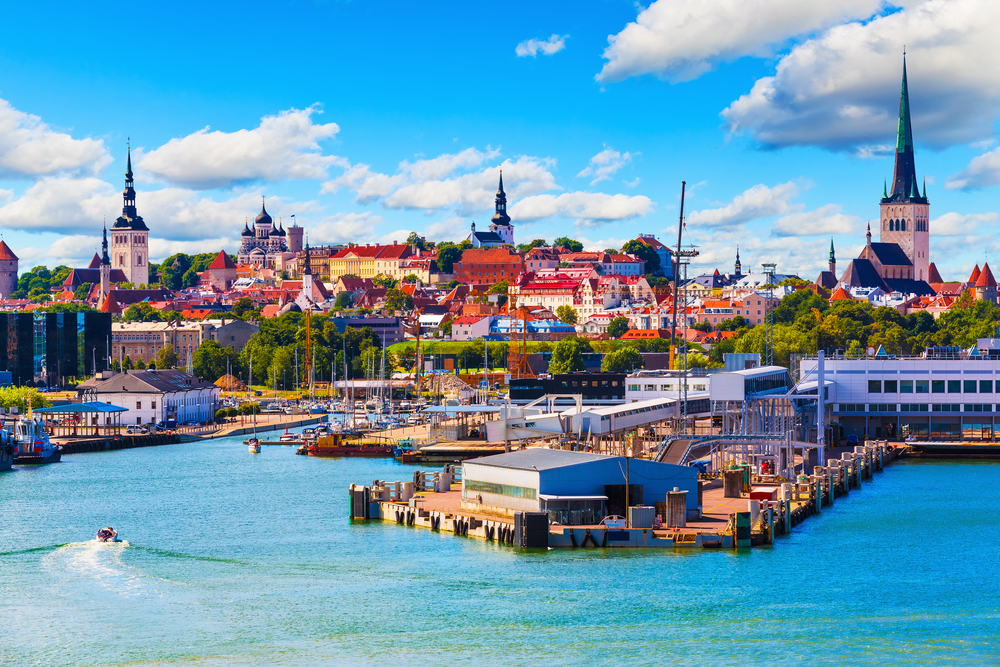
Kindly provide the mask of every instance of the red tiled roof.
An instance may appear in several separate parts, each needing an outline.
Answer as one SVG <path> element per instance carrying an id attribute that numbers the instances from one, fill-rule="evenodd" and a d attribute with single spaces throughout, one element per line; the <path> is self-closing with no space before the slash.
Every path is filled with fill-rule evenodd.
<path id="1" fill-rule="evenodd" d="M 236 265 L 226 253 L 222 249 L 207 268 L 208 270 L 229 269 L 235 269 Z"/>
<path id="2" fill-rule="evenodd" d="M 462 316 L 454 320 L 452 324 L 465 325 L 470 325 L 479 322 L 487 316 L 481 315 L 465 315 L 467 316 Z"/>
<path id="3" fill-rule="evenodd" d="M 99 255 L 95 252 L 95 254 L 87 268 L 92 269 L 99 269 L 101 265 L 101 259 Z"/>
<path id="4" fill-rule="evenodd" d="M 353 254 L 358 257 L 363 257 L 385 259 L 402 259 L 410 256 L 412 253 L 409 245 L 403 244 L 395 244 L 391 245 L 353 245 L 343 249 L 332 256 L 331 259 L 336 259 L 345 258 Z"/>
<path id="5" fill-rule="evenodd" d="M 10 248 L 5 241 L 0 240 L 0 260 L 11 260 L 15 261 L 19 259 L 13 252 Z"/>
<path id="6" fill-rule="evenodd" d="M 987 263 L 985 263 L 981 272 L 975 284 L 976 287 L 996 287 L 997 283 Z"/>
<path id="7" fill-rule="evenodd" d="M 976 264 L 974 269 L 968 281 L 967 282 L 972 285 L 975 285 L 981 273 L 978 264 Z"/>
<path id="8" fill-rule="evenodd" d="M 852 297 L 845 291 L 843 287 L 838 287 L 833 293 L 830 298 L 831 301 L 838 300 L 851 299 Z"/>

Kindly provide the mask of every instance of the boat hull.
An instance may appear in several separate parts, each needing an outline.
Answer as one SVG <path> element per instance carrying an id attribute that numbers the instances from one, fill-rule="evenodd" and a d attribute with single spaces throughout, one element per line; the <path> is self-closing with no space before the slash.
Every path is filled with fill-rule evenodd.
<path id="1" fill-rule="evenodd" d="M 374 458 L 393 458 L 393 452 L 391 447 L 310 447 L 308 451 L 308 456 L 319 457 L 351 457 Z"/>
<path id="2" fill-rule="evenodd" d="M 12 449 L 4 447 L 0 447 L 0 472 L 11 470 L 13 463 L 13 453 Z"/>
<path id="3" fill-rule="evenodd" d="M 23 454 L 17 454 L 14 458 L 14 464 L 19 465 L 34 465 L 54 463 L 61 461 L 61 449 L 55 449 L 45 455 Z"/>

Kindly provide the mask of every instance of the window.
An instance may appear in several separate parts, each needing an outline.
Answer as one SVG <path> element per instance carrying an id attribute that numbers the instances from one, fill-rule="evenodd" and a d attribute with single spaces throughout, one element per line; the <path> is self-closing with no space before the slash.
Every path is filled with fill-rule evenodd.
<path id="1" fill-rule="evenodd" d="M 868 380 L 868 393 L 881 393 L 881 380 Z"/>
<path id="2" fill-rule="evenodd" d="M 961 393 L 961 380 L 948 380 L 947 383 L 948 389 L 948 393 Z"/>
<path id="3" fill-rule="evenodd" d="M 654 385 L 645 385 L 644 387 L 644 391 L 654 391 L 656 390 L 656 386 Z"/>
<path id="4" fill-rule="evenodd" d="M 979 380 L 979 393 L 992 393 L 993 387 L 993 380 Z"/>
<path id="5" fill-rule="evenodd" d="M 915 385 L 916 393 L 928 393 L 929 387 L 928 388 L 929 382 L 928 380 L 916 380 Z"/>
<path id="6" fill-rule="evenodd" d="M 932 393 L 945 393 L 945 381 L 941 380 L 932 380 Z"/>
<path id="7" fill-rule="evenodd" d="M 141 401 L 137 401 L 136 404 L 136 410 L 141 409 Z"/>
<path id="8" fill-rule="evenodd" d="M 897 380 L 886 380 L 884 383 L 884 393 L 897 393 Z"/>
<path id="9" fill-rule="evenodd" d="M 901 380 L 900 383 L 900 393 L 913 393 L 913 380 Z"/>
<path id="10" fill-rule="evenodd" d="M 975 380 L 964 380 L 964 393 L 976 393 L 976 384 L 977 384 Z"/>
<path id="11" fill-rule="evenodd" d="M 155 399 L 151 401 L 151 409 L 155 410 L 156 408 L 156 403 Z"/>

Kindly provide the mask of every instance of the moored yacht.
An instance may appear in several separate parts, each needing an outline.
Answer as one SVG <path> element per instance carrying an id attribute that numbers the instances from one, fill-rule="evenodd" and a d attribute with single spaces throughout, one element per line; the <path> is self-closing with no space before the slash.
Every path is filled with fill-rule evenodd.
<path id="1" fill-rule="evenodd" d="M 16 422 L 15 427 L 15 433 L 16 445 L 14 453 L 14 464 L 20 465 L 33 464 L 44 464 L 58 462 L 61 458 L 62 448 L 57 445 L 52 445 L 48 435 L 39 423 L 29 416 Z"/>

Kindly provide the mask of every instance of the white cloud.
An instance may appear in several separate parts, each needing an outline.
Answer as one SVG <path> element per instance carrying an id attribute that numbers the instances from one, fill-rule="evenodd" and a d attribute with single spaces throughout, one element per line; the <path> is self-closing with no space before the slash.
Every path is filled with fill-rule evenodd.
<path id="1" fill-rule="evenodd" d="M 930 221 L 931 236 L 961 236 L 988 233 L 994 233 L 997 221 L 1000 217 L 996 212 L 992 212 L 968 214 L 961 214 L 954 212 L 950 212 Z"/>
<path id="2" fill-rule="evenodd" d="M 570 35 L 563 35 L 553 34 L 547 40 L 531 39 L 523 41 L 516 46 L 515 52 L 517 57 L 536 57 L 539 51 L 544 55 L 553 55 L 565 48 L 565 40 Z"/>
<path id="3" fill-rule="evenodd" d="M 455 216 L 445 220 L 427 225 L 420 234 L 429 240 L 438 241 L 447 241 L 456 242 L 466 238 L 471 232 L 469 223 L 465 218 Z M 523 233 L 523 229 L 519 229 L 519 233 Z"/>
<path id="4" fill-rule="evenodd" d="M 653 74 L 674 83 L 695 79 L 722 62 L 731 61 L 747 55 L 769 55 L 771 48 L 794 36 L 804 34 L 851 19 L 869 17 L 880 8 L 881 0 L 841 0 L 837 2 L 802 2 L 798 0 L 659 0 L 640 12 L 635 22 L 629 24 L 618 34 L 609 36 L 609 45 L 602 54 L 607 62 L 595 78 L 602 83 L 616 82 L 634 76 Z"/>
<path id="5" fill-rule="evenodd" d="M 610 180 L 611 176 L 624 166 L 631 163 L 633 155 L 628 152 L 623 154 L 605 145 L 605 149 L 591 158 L 587 167 L 577 174 L 577 177 L 587 177 L 592 175 L 596 177 L 589 183 L 592 185 L 604 180 Z"/>
<path id="6" fill-rule="evenodd" d="M 800 211 L 788 214 L 775 222 L 771 231 L 777 236 L 806 236 L 840 234 L 848 234 L 854 232 L 856 226 L 861 220 L 858 216 L 841 214 L 842 206 L 835 204 L 827 204 L 813 211 Z"/>
<path id="7" fill-rule="evenodd" d="M 36 232 L 52 232 L 98 236 L 106 218 L 109 228 L 120 214 L 122 203 L 121 195 L 114 186 L 96 178 L 49 177 L 33 184 L 23 195 L 0 208 L 0 224 L 9 229 Z M 150 229 L 150 237 L 178 241 L 192 241 L 219 238 L 220 232 L 236 243 L 244 221 L 248 216 L 252 219 L 260 209 L 262 189 L 240 191 L 222 201 L 200 197 L 197 191 L 179 188 L 166 188 L 159 190 L 139 192 L 136 207 Z M 268 202 L 269 211 L 277 221 L 284 212 L 307 213 L 318 209 L 316 202 L 293 202 L 283 197 L 269 197 Z"/>
<path id="8" fill-rule="evenodd" d="M 112 159 L 105 148 L 102 140 L 73 138 L 68 134 L 55 131 L 37 116 L 18 111 L 7 100 L 0 100 L 0 176 L 16 178 L 21 177 L 36 177 L 66 172 L 79 172 L 95 174 L 111 163 Z"/>
<path id="9" fill-rule="evenodd" d="M 791 209 L 790 201 L 798 195 L 798 189 L 793 181 L 771 187 L 760 184 L 753 186 L 734 198 L 733 202 L 725 207 L 695 211 L 688 216 L 686 221 L 689 226 L 718 227 L 723 228 L 736 226 L 754 219 L 782 214 Z"/>
<path id="10" fill-rule="evenodd" d="M 946 180 L 945 189 L 975 189 L 1000 185 L 1000 147 L 972 159 L 967 167 Z"/>
<path id="11" fill-rule="evenodd" d="M 577 235 L 574 239 L 580 241 L 583 245 L 585 251 L 602 251 L 609 248 L 614 248 L 619 249 L 627 242 L 633 239 L 609 238 L 601 239 L 592 241 L 586 237 Z"/>
<path id="12" fill-rule="evenodd" d="M 319 244 L 332 244 L 370 241 L 375 238 L 376 227 L 382 224 L 382 218 L 369 212 L 361 213 L 338 213 L 332 216 L 327 216 L 316 222 L 309 224 L 307 230 L 309 234 L 310 243 Z M 405 240 L 405 235 L 399 241 Z"/>
<path id="13" fill-rule="evenodd" d="M 648 196 L 630 196 L 622 194 L 609 195 L 601 193 L 571 192 L 558 195 L 543 194 L 525 198 L 516 203 L 510 211 L 511 217 L 517 220 L 529 221 L 552 217 L 572 218 L 576 227 L 588 228 L 611 222 L 644 216 L 651 211 L 652 203 Z"/>
<path id="14" fill-rule="evenodd" d="M 143 156 L 138 167 L 169 182 L 197 189 L 228 187 L 260 181 L 277 181 L 287 179 L 326 179 L 329 166 L 347 166 L 346 159 L 324 155 L 318 142 L 333 138 L 339 130 L 337 123 L 313 124 L 312 115 L 322 113 L 317 104 L 301 110 L 293 109 L 262 118 L 259 126 L 251 130 L 243 129 L 229 133 L 204 129 L 181 138 L 176 138 Z"/>
<path id="15" fill-rule="evenodd" d="M 640 182 L 640 178 L 636 177 L 633 181 L 623 181 L 623 183 L 627 186 L 625 187 L 634 188 L 638 186 Z"/>
<path id="16" fill-rule="evenodd" d="M 906 44 L 912 122 L 915 140 L 938 146 L 969 142 L 993 135 L 993 122 L 1000 111 L 1000 60 L 995 58 L 995 27 L 1000 21 L 1000 3 L 984 0 L 930 0 L 923 2 L 909 1 L 903 10 L 865 22 L 854 22 L 837 26 L 792 48 L 780 61 L 774 75 L 759 79 L 750 90 L 721 113 L 730 133 L 746 133 L 763 147 L 774 148 L 797 145 L 821 146 L 833 150 L 853 150 L 864 156 L 883 153 L 884 145 L 895 137 L 898 112 L 902 45 Z"/>

